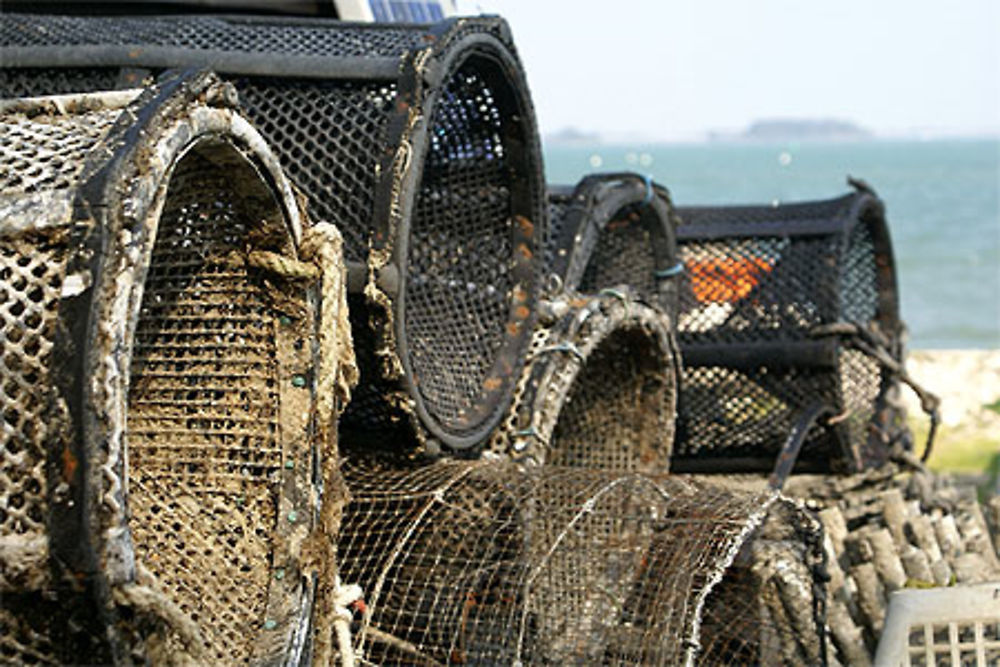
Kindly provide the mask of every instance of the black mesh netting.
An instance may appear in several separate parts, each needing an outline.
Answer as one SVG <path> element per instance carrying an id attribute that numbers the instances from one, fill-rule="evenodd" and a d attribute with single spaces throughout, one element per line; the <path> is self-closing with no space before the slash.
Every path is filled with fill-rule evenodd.
<path id="1" fill-rule="evenodd" d="M 414 404 L 410 411 L 447 444 L 464 447 L 482 439 L 497 420 L 512 390 L 508 378 L 518 369 L 540 276 L 534 257 L 540 249 L 545 221 L 538 140 L 529 96 L 503 20 L 486 18 L 455 21 L 434 26 L 366 25 L 209 16 L 109 18 L 8 15 L 0 16 L 6 54 L 20 64 L 0 77 L 3 96 L 107 89 L 115 69 L 94 67 L 117 58 L 132 71 L 145 66 L 154 75 L 170 64 L 212 66 L 236 86 L 245 113 L 273 147 L 291 180 L 306 194 L 311 218 L 333 223 L 343 232 L 345 258 L 356 263 L 368 261 L 370 245 L 390 253 L 377 259 L 392 276 L 379 283 L 385 298 L 372 308 L 388 311 L 375 317 L 384 330 L 357 329 L 355 338 L 377 337 L 370 347 L 383 358 L 361 364 L 366 384 L 385 387 L 380 408 L 373 393 L 363 409 L 348 415 L 345 425 L 367 431 L 398 423 L 398 405 Z M 370 372 L 397 375 L 401 363 L 410 383 L 382 382 Z M 68 57 L 65 46 L 78 47 Z"/>
<path id="2" fill-rule="evenodd" d="M 408 26 L 348 26 L 320 18 L 312 22 L 267 20 L 251 18 L 202 16 L 164 17 L 93 17 L 21 15 L 7 13 L 0 25 L 0 43 L 10 47 L 27 47 L 53 45 L 72 46 L 146 46 L 175 47 L 211 52 L 220 52 L 289 54 L 332 57 L 396 57 L 420 45 L 423 39 L 422 31 Z"/>
<path id="3" fill-rule="evenodd" d="M 587 294 L 594 294 L 605 288 L 626 284 L 647 299 L 658 298 L 661 305 L 673 318 L 677 257 L 673 208 L 666 190 L 638 174 L 612 174 L 587 175 L 575 188 L 559 187 L 550 189 L 549 202 L 550 228 L 546 246 L 546 269 L 563 288 Z"/>
<path id="4" fill-rule="evenodd" d="M 872 194 L 860 192 L 832 200 L 778 206 L 680 209 L 679 245 L 685 272 L 680 281 L 679 338 L 685 360 L 680 406 L 677 454 L 682 459 L 731 459 L 730 467 L 769 469 L 794 425 L 811 405 L 827 406 L 829 415 L 809 431 L 799 460 L 803 466 L 824 469 L 848 469 L 884 459 L 894 435 L 871 427 L 891 422 L 878 413 L 896 380 L 875 358 L 851 345 L 850 336 L 834 336 L 823 328 L 832 324 L 874 331 L 890 354 L 897 355 L 899 329 L 891 251 L 881 205 Z"/>

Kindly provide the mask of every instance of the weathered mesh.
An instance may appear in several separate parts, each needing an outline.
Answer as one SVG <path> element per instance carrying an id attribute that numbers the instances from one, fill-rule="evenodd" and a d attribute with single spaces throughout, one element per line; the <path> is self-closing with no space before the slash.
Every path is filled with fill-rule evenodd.
<path id="1" fill-rule="evenodd" d="M 372 355 L 359 359 L 365 386 L 380 388 L 352 407 L 345 420 L 345 435 L 391 429 L 398 425 L 401 405 L 446 444 L 461 449 L 481 442 L 503 414 L 527 341 L 528 325 L 540 283 L 539 255 L 545 222 L 539 148 L 530 97 L 504 21 L 495 18 L 465 19 L 434 25 L 390 26 L 203 16 L 87 18 L 4 14 L 0 18 L 0 33 L 8 37 L 0 57 L 12 65 L 0 80 L 0 93 L 50 93 L 51 89 L 107 87 L 107 73 L 94 67 L 113 61 L 134 74 L 135 67 L 158 71 L 169 65 L 212 67 L 235 84 L 246 114 L 273 147 L 291 179 L 306 194 L 311 218 L 334 223 L 343 233 L 348 261 L 374 263 L 377 290 L 367 292 L 380 328 L 355 330 L 355 338 L 373 337 Z"/>
<path id="2" fill-rule="evenodd" d="M 45 465 L 48 447 L 65 437 L 65 407 L 49 406 L 56 403 L 54 379 L 50 373 L 66 247 L 64 229 L 53 233 L 22 233 L 13 237 L 0 233 L 0 325 L 3 338 L 2 413 L 3 427 L 0 466 L 0 538 L 3 542 L 2 586 L 10 586 L 8 575 L 16 565 L 5 561 L 26 558 L 30 555 L 13 549 L 17 543 L 43 557 L 47 551 L 45 540 L 48 486 Z"/>
<path id="3" fill-rule="evenodd" d="M 673 318 L 676 305 L 677 256 L 673 208 L 666 190 L 637 174 L 612 173 L 588 175 L 573 188 L 561 187 L 549 188 L 550 231 L 546 246 L 546 267 L 556 283 L 572 291 L 592 294 L 609 287 L 628 285 L 646 299 L 655 299 Z"/>
<path id="4" fill-rule="evenodd" d="M 852 343 L 851 335 L 871 334 L 891 358 L 900 359 L 899 326 L 891 247 L 880 201 L 865 188 L 834 200 L 768 207 L 680 208 L 679 244 L 685 273 L 680 282 L 679 338 L 685 362 L 680 405 L 677 452 L 679 469 L 768 470 L 796 423 L 814 406 L 824 406 L 828 413 L 809 430 L 798 461 L 802 470 L 850 470 L 885 461 L 895 440 L 909 441 L 886 397 L 898 387 L 894 373 Z"/>
<path id="5" fill-rule="evenodd" d="M 674 431 L 679 361 L 669 316 L 638 301 L 632 293 L 616 292 L 592 297 L 562 297 L 544 304 L 545 310 L 566 312 L 558 319 L 540 324 L 534 335 L 527 366 L 519 382 L 515 398 L 502 429 L 495 435 L 490 448 L 500 455 L 559 466 L 662 473 L 668 470 Z"/>
<path id="6" fill-rule="evenodd" d="M 771 545 L 786 539 L 787 559 L 810 553 L 811 545 L 789 531 L 755 544 L 754 531 L 772 504 L 771 495 L 732 491 L 690 479 L 552 466 L 523 467 L 500 461 L 445 461 L 423 464 L 413 461 L 361 458 L 347 462 L 344 472 L 353 497 L 345 512 L 339 544 L 342 577 L 364 589 L 364 612 L 354 620 L 355 645 L 366 664 L 568 664 L 679 664 L 699 641 L 712 660 L 771 655 L 744 633 L 742 654 L 729 650 L 745 627 L 779 639 L 778 645 L 809 644 L 815 652 L 822 642 L 822 621 L 814 623 L 811 590 L 820 573 L 807 567 L 791 572 L 772 563 Z M 813 622 L 798 638 L 756 609 L 713 608 L 711 595 L 753 597 L 766 607 L 765 594 L 786 595 L 779 581 L 811 598 L 802 620 Z M 748 585 L 721 579 L 742 547 L 758 561 L 757 580 Z M 725 617 L 727 626 L 710 624 Z"/>
<path id="7" fill-rule="evenodd" d="M 301 541 L 315 530 L 321 481 L 334 458 L 328 450 L 340 361 L 349 365 L 350 347 L 337 314 L 344 295 L 339 251 L 339 237 L 326 227 L 306 230 L 302 250 L 317 262 L 299 259 L 295 244 L 302 233 L 297 202 L 261 136 L 224 104 L 233 91 L 210 75 L 168 78 L 137 98 L 137 91 L 5 102 L 0 119 L 16 140 L 5 145 L 0 195 L 3 358 L 3 511 L 0 591 L 5 594 L 0 656 L 13 662 L 127 659 L 156 662 L 168 654 L 197 660 L 264 661 L 300 656 L 311 616 L 316 573 L 331 555 L 319 550 L 302 559 Z M 323 482 L 335 499 L 340 493 L 333 476 Z"/>
<path id="8" fill-rule="evenodd" d="M 248 638 L 263 624 L 279 493 L 278 478 L 282 463 L 279 384 L 291 378 L 282 378 L 275 337 L 280 311 L 272 305 L 262 273 L 232 266 L 226 259 L 245 245 L 254 220 L 238 210 L 239 201 L 223 172 L 195 156 L 180 162 L 171 181 L 149 267 L 132 360 L 128 419 L 130 504 L 132 536 L 137 558 L 156 577 L 163 590 L 202 628 L 214 659 L 241 662 L 249 658 Z"/>
<path id="9" fill-rule="evenodd" d="M 0 661 L 12 664 L 56 664 L 79 649 L 100 660 L 100 648 L 64 630 L 69 622 L 78 623 L 77 613 L 93 616 L 94 608 L 71 603 L 56 595 L 51 575 L 49 533 L 52 488 L 49 483 L 52 453 L 59 452 L 71 457 L 73 438 L 68 405 L 59 385 L 57 346 L 70 232 L 68 219 L 58 217 L 66 211 L 52 202 L 69 200 L 64 194 L 74 183 L 90 150 L 106 135 L 118 111 L 98 110 L 81 114 L 25 114 L 10 108 L 0 111 L 0 213 L 0 379 L 0 596 L 4 600 L 0 620 Z"/>
<path id="10" fill-rule="evenodd" d="M 740 551 L 707 600 L 702 619 L 700 664 L 820 665 L 826 662 L 827 643 L 825 634 L 827 594 L 824 588 L 826 565 L 822 542 L 823 534 L 821 525 L 811 513 L 794 502 L 783 500 L 772 505 L 764 522 Z"/>

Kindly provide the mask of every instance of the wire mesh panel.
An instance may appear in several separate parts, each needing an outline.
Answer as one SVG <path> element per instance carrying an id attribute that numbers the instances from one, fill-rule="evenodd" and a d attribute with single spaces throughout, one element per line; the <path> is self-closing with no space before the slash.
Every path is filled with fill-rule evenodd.
<path id="1" fill-rule="evenodd" d="M 808 431 L 797 462 L 802 470 L 852 470 L 886 461 L 893 444 L 911 447 L 895 398 L 898 387 L 897 371 L 902 357 L 893 258 L 882 203 L 865 185 L 854 193 L 832 200 L 778 206 L 680 209 L 679 245 L 685 272 L 680 284 L 679 338 L 686 368 L 683 375 L 676 463 L 680 469 L 761 470 L 771 469 L 790 433 L 798 426 Z M 812 424 L 809 414 L 824 414 Z"/>
<path id="2" fill-rule="evenodd" d="M 555 466 L 524 467 L 496 460 L 426 462 L 362 458 L 347 462 L 345 476 L 353 497 L 345 512 L 339 544 L 343 578 L 362 587 L 363 601 L 355 617 L 354 635 L 357 654 L 368 664 L 679 664 L 696 654 L 699 640 L 707 652 L 727 629 L 710 630 L 702 614 L 739 551 L 756 538 L 755 530 L 773 503 L 773 495 L 732 491 L 694 480 Z M 799 579 L 785 577 L 788 586 L 810 593 L 817 573 L 805 567 Z M 822 645 L 820 625 L 803 630 L 801 642 Z M 749 627 L 751 622 L 730 608 L 728 620 Z M 785 573 L 776 566 L 772 574 L 760 576 L 771 585 Z M 756 597 L 761 586 L 741 588 L 739 594 Z M 809 551 L 800 537 L 798 552 L 789 546 L 789 557 Z M 757 615 L 757 623 L 767 626 L 770 620 Z M 716 650 L 712 659 L 726 659 Z"/>
<path id="3" fill-rule="evenodd" d="M 796 502 L 783 499 L 772 505 L 763 523 L 743 546 L 707 599 L 702 617 L 700 662 L 706 664 L 817 665 L 826 663 L 826 567 L 822 526 L 812 513 Z"/>
<path id="4" fill-rule="evenodd" d="M 681 268 L 677 263 L 676 222 L 668 192 L 645 177 L 630 173 L 590 174 L 573 187 L 549 187 L 550 224 L 546 247 L 546 270 L 554 287 L 592 295 L 605 288 L 628 284 L 646 299 L 654 299 L 672 317 L 676 309 L 676 280 Z"/>
<path id="5" fill-rule="evenodd" d="M 539 261 L 545 222 L 539 146 L 529 94 L 504 21 L 494 18 L 462 19 L 431 26 L 373 25 L 251 17 L 63 17 L 4 14 L 0 19 L 5 67 L 0 91 L 45 93 L 47 87 L 107 85 L 107 68 L 123 68 L 118 75 L 141 75 L 165 66 L 211 67 L 236 85 L 246 113 L 275 150 L 290 177 L 306 195 L 312 218 L 334 223 L 343 231 L 346 257 L 352 262 L 356 289 L 365 291 L 354 318 L 356 339 L 371 338 L 359 360 L 365 388 L 344 419 L 344 436 L 378 438 L 414 418 L 447 446 L 461 448 L 480 443 L 504 413 L 527 342 L 540 278 Z"/>
<path id="6" fill-rule="evenodd" d="M 626 471 L 664 472 L 668 471 L 676 408 L 679 359 L 669 317 L 639 301 L 629 292 L 613 291 L 595 297 L 569 297 L 565 295 L 545 304 L 546 317 L 554 317 L 554 311 L 563 311 L 563 315 L 540 324 L 534 335 L 527 366 L 519 382 L 514 402 L 501 430 L 494 437 L 490 447 L 495 453 L 519 460 L 563 466 Z"/>
<path id="7" fill-rule="evenodd" d="M 261 136 L 228 106 L 234 97 L 231 86 L 205 75 L 167 77 L 148 90 L 6 101 L 0 107 L 5 134 L 2 200 L 4 368 L 4 493 L 2 590 L 16 592 L 12 607 L 5 596 L 2 656 L 12 662 L 154 661 L 178 658 L 240 662 L 300 659 L 316 622 L 328 633 L 315 646 L 329 645 L 329 622 L 312 618 L 312 600 L 330 584 L 316 574 L 330 555 L 321 549 L 303 560 L 301 541 L 324 529 L 318 523 L 321 478 L 338 498 L 331 431 L 343 357 L 349 367 L 349 332 L 337 325 L 345 297 L 339 234 L 327 225 L 302 231 L 296 198 Z"/>

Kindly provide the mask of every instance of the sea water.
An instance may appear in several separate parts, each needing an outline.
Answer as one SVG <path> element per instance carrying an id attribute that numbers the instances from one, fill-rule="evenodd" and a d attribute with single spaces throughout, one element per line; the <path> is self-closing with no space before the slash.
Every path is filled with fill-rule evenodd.
<path id="1" fill-rule="evenodd" d="M 902 315 L 909 328 L 911 348 L 1000 348 L 1000 140 L 877 141 L 830 143 L 628 145 L 547 145 L 544 153 L 548 183 L 570 185 L 586 174 L 598 171 L 634 171 L 651 176 L 670 190 L 675 205 L 762 204 L 834 197 L 847 191 L 847 174 L 867 181 L 885 201 L 897 266 Z"/>

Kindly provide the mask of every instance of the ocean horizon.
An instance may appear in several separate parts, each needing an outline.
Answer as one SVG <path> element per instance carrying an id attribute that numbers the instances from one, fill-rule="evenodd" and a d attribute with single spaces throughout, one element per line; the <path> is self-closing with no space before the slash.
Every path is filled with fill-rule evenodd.
<path id="1" fill-rule="evenodd" d="M 847 175 L 866 181 L 885 202 L 898 275 L 902 317 L 909 327 L 909 347 L 917 349 L 1000 349 L 1000 138 L 914 140 L 875 138 L 861 141 L 648 143 L 546 143 L 544 151 L 546 177 L 550 184 L 571 185 L 588 173 L 628 170 L 649 176 L 668 189 L 676 206 L 783 203 L 835 197 L 849 190 Z"/>

